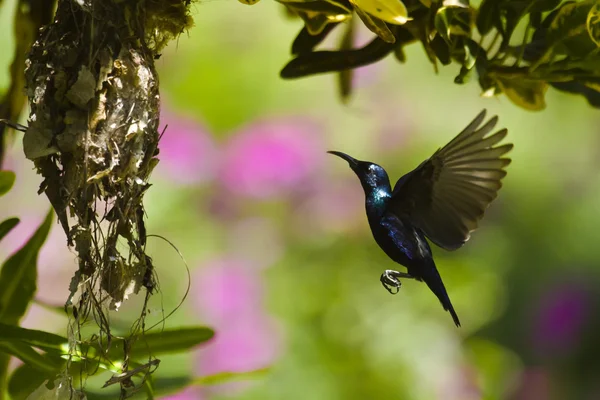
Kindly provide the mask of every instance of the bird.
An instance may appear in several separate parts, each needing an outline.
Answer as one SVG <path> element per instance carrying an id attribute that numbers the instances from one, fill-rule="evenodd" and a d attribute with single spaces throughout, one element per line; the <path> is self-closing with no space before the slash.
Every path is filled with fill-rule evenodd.
<path id="1" fill-rule="evenodd" d="M 406 268 L 406 273 L 387 268 L 380 277 L 381 284 L 392 294 L 397 294 L 401 286 L 400 277 L 424 282 L 440 301 L 445 311 L 450 313 L 456 326 L 461 327 L 459 318 L 453 306 L 433 258 L 432 251 L 427 239 L 442 249 L 453 251 L 463 246 L 469 239 L 472 232 L 476 230 L 488 207 L 497 197 L 511 159 L 503 156 L 513 148 L 513 143 L 499 145 L 508 133 L 506 127 L 492 134 L 499 117 L 494 116 L 484 123 L 487 110 L 483 109 L 457 136 L 414 169 L 401 177 L 392 188 L 386 169 L 372 162 L 359 160 L 339 151 L 326 152 L 344 159 L 358 177 L 364 191 L 367 219 L 375 241 L 390 259 Z"/>

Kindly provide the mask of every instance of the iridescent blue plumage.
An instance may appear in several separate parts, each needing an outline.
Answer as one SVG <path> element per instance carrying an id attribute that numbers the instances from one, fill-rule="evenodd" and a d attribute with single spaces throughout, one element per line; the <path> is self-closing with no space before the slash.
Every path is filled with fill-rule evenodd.
<path id="1" fill-rule="evenodd" d="M 498 120 L 496 116 L 480 127 L 486 114 L 484 109 L 458 136 L 415 169 L 399 179 L 392 190 L 389 178 L 385 170 L 377 164 L 357 160 L 346 154 L 335 151 L 328 152 L 345 159 L 359 178 L 364 191 L 367 216 L 374 238 L 383 251 L 394 261 L 406 267 L 407 273 L 387 269 L 380 278 L 383 285 L 392 293 L 391 287 L 398 290 L 401 284 L 398 278 L 411 278 L 425 282 L 440 301 L 445 310 L 449 311 L 456 325 L 460 327 L 460 321 L 453 307 L 433 260 L 432 253 L 426 237 L 442 248 L 452 250 L 459 248 L 467 241 L 471 232 L 475 230 L 487 207 L 496 196 L 501 186 L 500 180 L 507 174 L 503 169 L 510 163 L 510 159 L 500 157 L 512 148 L 512 144 L 493 147 L 507 135 L 506 128 L 488 136 Z"/>

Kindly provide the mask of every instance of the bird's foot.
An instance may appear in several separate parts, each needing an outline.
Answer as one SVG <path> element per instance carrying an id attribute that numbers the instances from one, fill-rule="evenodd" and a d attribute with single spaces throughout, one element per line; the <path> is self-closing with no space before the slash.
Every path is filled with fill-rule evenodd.
<path id="1" fill-rule="evenodd" d="M 385 289 L 391 294 L 396 294 L 400 291 L 401 283 L 398 278 L 413 278 L 411 275 L 397 271 L 393 270 L 385 270 L 385 272 L 381 274 L 380 280 Z"/>
<path id="2" fill-rule="evenodd" d="M 398 271 L 387 270 L 381 275 L 380 280 L 385 289 L 391 294 L 396 294 L 400 291 L 401 283 L 397 278 L 394 273 Z"/>

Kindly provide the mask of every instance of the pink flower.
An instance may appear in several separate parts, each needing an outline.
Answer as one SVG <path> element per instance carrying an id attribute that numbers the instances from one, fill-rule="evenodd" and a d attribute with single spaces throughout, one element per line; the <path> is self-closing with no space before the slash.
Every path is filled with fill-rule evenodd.
<path id="1" fill-rule="evenodd" d="M 245 372 L 267 367 L 277 358 L 280 352 L 278 339 L 275 335 L 277 328 L 273 321 L 266 316 L 255 313 L 251 318 L 241 318 L 217 329 L 215 338 L 210 345 L 201 351 L 199 367 L 203 375 L 210 375 L 222 372 Z"/>
<path id="2" fill-rule="evenodd" d="M 200 376 L 210 375 L 222 372 L 245 372 L 267 367 L 275 361 L 281 352 L 281 338 L 276 322 L 263 310 L 262 297 L 263 287 L 256 269 L 251 269 L 245 262 L 229 259 L 215 260 L 202 271 L 199 281 L 196 300 L 198 307 L 206 318 L 206 322 L 216 330 L 215 338 L 205 347 L 200 350 L 197 369 Z M 244 388 L 244 384 L 236 383 L 210 387 L 210 392 L 236 392 Z"/>
<path id="3" fill-rule="evenodd" d="M 272 120 L 253 124 L 238 134 L 233 136 L 224 150 L 221 169 L 219 175 L 222 185 L 231 192 L 239 195 L 263 199 L 281 195 L 302 186 L 320 167 L 324 152 L 314 125 L 303 121 L 285 119 L 287 120 Z"/>
<path id="4" fill-rule="evenodd" d="M 161 126 L 168 126 L 159 144 L 160 152 L 158 156 L 160 162 L 157 167 L 157 171 L 165 178 L 182 185 L 191 185 L 204 183 L 212 179 L 218 158 L 217 147 L 208 131 L 192 119 L 171 113 L 163 110 L 161 114 Z"/>
<path id="5" fill-rule="evenodd" d="M 262 308 L 262 286 L 259 278 L 249 267 L 246 263 L 240 260 L 226 259 L 211 261 L 208 266 L 204 268 L 197 283 L 197 304 L 212 323 L 217 325 L 226 324 L 232 319 L 242 318 L 252 312 Z M 243 315 L 235 315 L 241 313 Z"/>

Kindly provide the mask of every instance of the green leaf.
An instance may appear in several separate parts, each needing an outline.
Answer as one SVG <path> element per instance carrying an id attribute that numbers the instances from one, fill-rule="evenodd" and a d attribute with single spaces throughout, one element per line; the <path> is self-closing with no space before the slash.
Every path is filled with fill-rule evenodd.
<path id="1" fill-rule="evenodd" d="M 21 342 L 47 351 L 62 352 L 66 352 L 68 343 L 68 339 L 64 337 L 48 332 L 38 330 L 22 328 L 15 325 L 9 325 L 0 322 L 0 342 Z"/>
<path id="2" fill-rule="evenodd" d="M 1 240 L 21 221 L 17 218 L 10 218 L 0 223 L 0 240 Z"/>
<path id="3" fill-rule="evenodd" d="M 531 2 L 530 1 L 529 10 L 531 12 L 538 13 L 550 11 L 557 7 L 560 4 L 562 0 L 535 0 Z"/>
<path id="4" fill-rule="evenodd" d="M 437 59 L 444 65 L 448 65 L 451 63 L 451 59 L 450 50 L 448 44 L 438 33 L 429 44 Z"/>
<path id="5" fill-rule="evenodd" d="M 351 2 L 355 7 L 355 9 L 363 11 L 378 19 L 391 24 L 402 25 L 412 19 L 408 17 L 408 10 L 402 1 L 398 0 L 351 0 Z"/>
<path id="6" fill-rule="evenodd" d="M 589 53 L 597 48 L 596 44 L 592 39 L 588 30 L 588 16 L 595 2 L 593 1 L 585 1 L 574 3 L 566 3 L 562 6 L 549 26 L 547 33 L 548 44 L 552 53 L 558 53 L 578 57 L 586 57 Z"/>
<path id="7" fill-rule="evenodd" d="M 319 0 L 313 1 L 299 1 L 277 0 L 280 3 L 284 4 L 298 14 L 304 21 L 308 32 L 312 35 L 320 35 L 328 24 L 342 22 L 351 18 L 351 10 L 339 4 L 334 4 L 328 1 Z"/>
<path id="8" fill-rule="evenodd" d="M 600 3 L 595 3 L 590 10 L 586 19 L 586 25 L 588 33 L 593 42 L 598 46 L 600 46 Z"/>
<path id="9" fill-rule="evenodd" d="M 10 377 L 8 384 L 8 390 L 11 400 L 26 400 L 29 395 L 34 391 L 45 381 L 53 376 L 53 374 L 42 373 L 38 370 L 25 363 L 14 370 Z"/>
<path id="10" fill-rule="evenodd" d="M 502 90 L 513 103 L 525 109 L 532 111 L 539 111 L 545 109 L 545 95 L 548 85 L 542 81 L 523 79 L 510 79 L 497 77 L 497 82 Z"/>
<path id="11" fill-rule="evenodd" d="M 269 373 L 270 369 L 268 368 L 264 368 L 245 372 L 224 372 L 202 377 L 196 378 L 192 380 L 191 384 L 194 385 L 206 386 L 209 385 L 217 385 L 234 381 L 263 378 Z"/>
<path id="12" fill-rule="evenodd" d="M 0 342 L 0 352 L 11 355 L 17 358 L 39 371 L 47 373 L 55 373 L 62 367 L 63 363 L 60 358 L 51 358 L 51 357 L 37 352 L 30 346 L 22 342 L 15 342 Z"/>
<path id="13" fill-rule="evenodd" d="M 136 340 L 131 348 L 131 356 L 133 359 L 146 358 L 150 352 L 154 356 L 158 356 L 162 354 L 167 354 L 176 353 L 188 350 L 210 339 L 214 336 L 214 331 L 207 327 L 187 327 L 152 333 L 147 333 Z M 122 358 L 123 340 L 112 340 L 111 348 L 109 355 L 111 359 L 117 359 Z"/>
<path id="14" fill-rule="evenodd" d="M 301 55 L 290 61 L 280 72 L 280 76 L 284 79 L 300 78 L 305 76 L 349 69 L 371 64 L 376 61 L 385 57 L 392 52 L 395 46 L 377 37 L 370 43 L 361 48 L 351 50 L 331 51 L 317 51 Z"/>
<path id="15" fill-rule="evenodd" d="M 165 330 L 161 332 L 149 333 L 137 339 L 131 348 L 132 358 L 148 357 L 148 351 L 155 355 L 175 353 L 188 350 L 214 337 L 214 331 L 207 327 L 187 327 L 177 329 Z M 21 342 L 51 352 L 64 354 L 67 352 L 68 338 L 44 331 L 22 328 L 17 326 L 0 323 L 0 342 Z M 122 358 L 123 339 L 112 339 L 109 357 L 114 360 Z M 82 351 L 92 358 L 101 353 L 101 346 L 96 343 L 86 346 L 82 346 Z M 105 342 L 102 347 L 106 349 Z"/>
<path id="16" fill-rule="evenodd" d="M 471 13 L 469 7 L 450 6 L 439 8 L 435 15 L 434 22 L 435 27 L 439 34 L 449 43 L 451 42 L 451 36 L 463 36 L 470 37 Z"/>
<path id="17" fill-rule="evenodd" d="M 15 181 L 16 177 L 15 173 L 11 171 L 2 171 L 4 170 L 0 171 L 0 196 L 1 196 L 7 193 L 12 187 Z"/>
<path id="18" fill-rule="evenodd" d="M 39 251 L 45 241 L 50 229 L 53 218 L 53 212 L 51 209 L 48 213 L 43 223 L 25 245 L 7 260 L 0 271 L 0 322 L 16 325 L 25 313 L 34 296 L 36 290 L 37 272 L 36 264 Z"/>
<path id="19" fill-rule="evenodd" d="M 395 43 L 396 39 L 394 35 L 387 25 L 384 21 L 370 15 L 358 8 L 356 8 L 355 11 L 366 27 L 378 36 L 384 41 L 388 43 Z"/>
<path id="20" fill-rule="evenodd" d="M 495 27 L 495 22 L 500 21 L 500 14 L 499 6 L 500 2 L 497 0 L 483 0 L 480 5 L 477 11 L 476 24 L 477 28 L 481 35 L 485 35 L 491 31 L 492 27 Z"/>
<path id="21" fill-rule="evenodd" d="M 305 25 L 297 36 L 292 45 L 291 51 L 292 55 L 306 54 L 312 52 L 315 47 L 320 44 L 339 23 L 328 23 L 324 28 L 322 32 L 317 35 L 311 35 L 308 30 L 308 29 Z"/>

